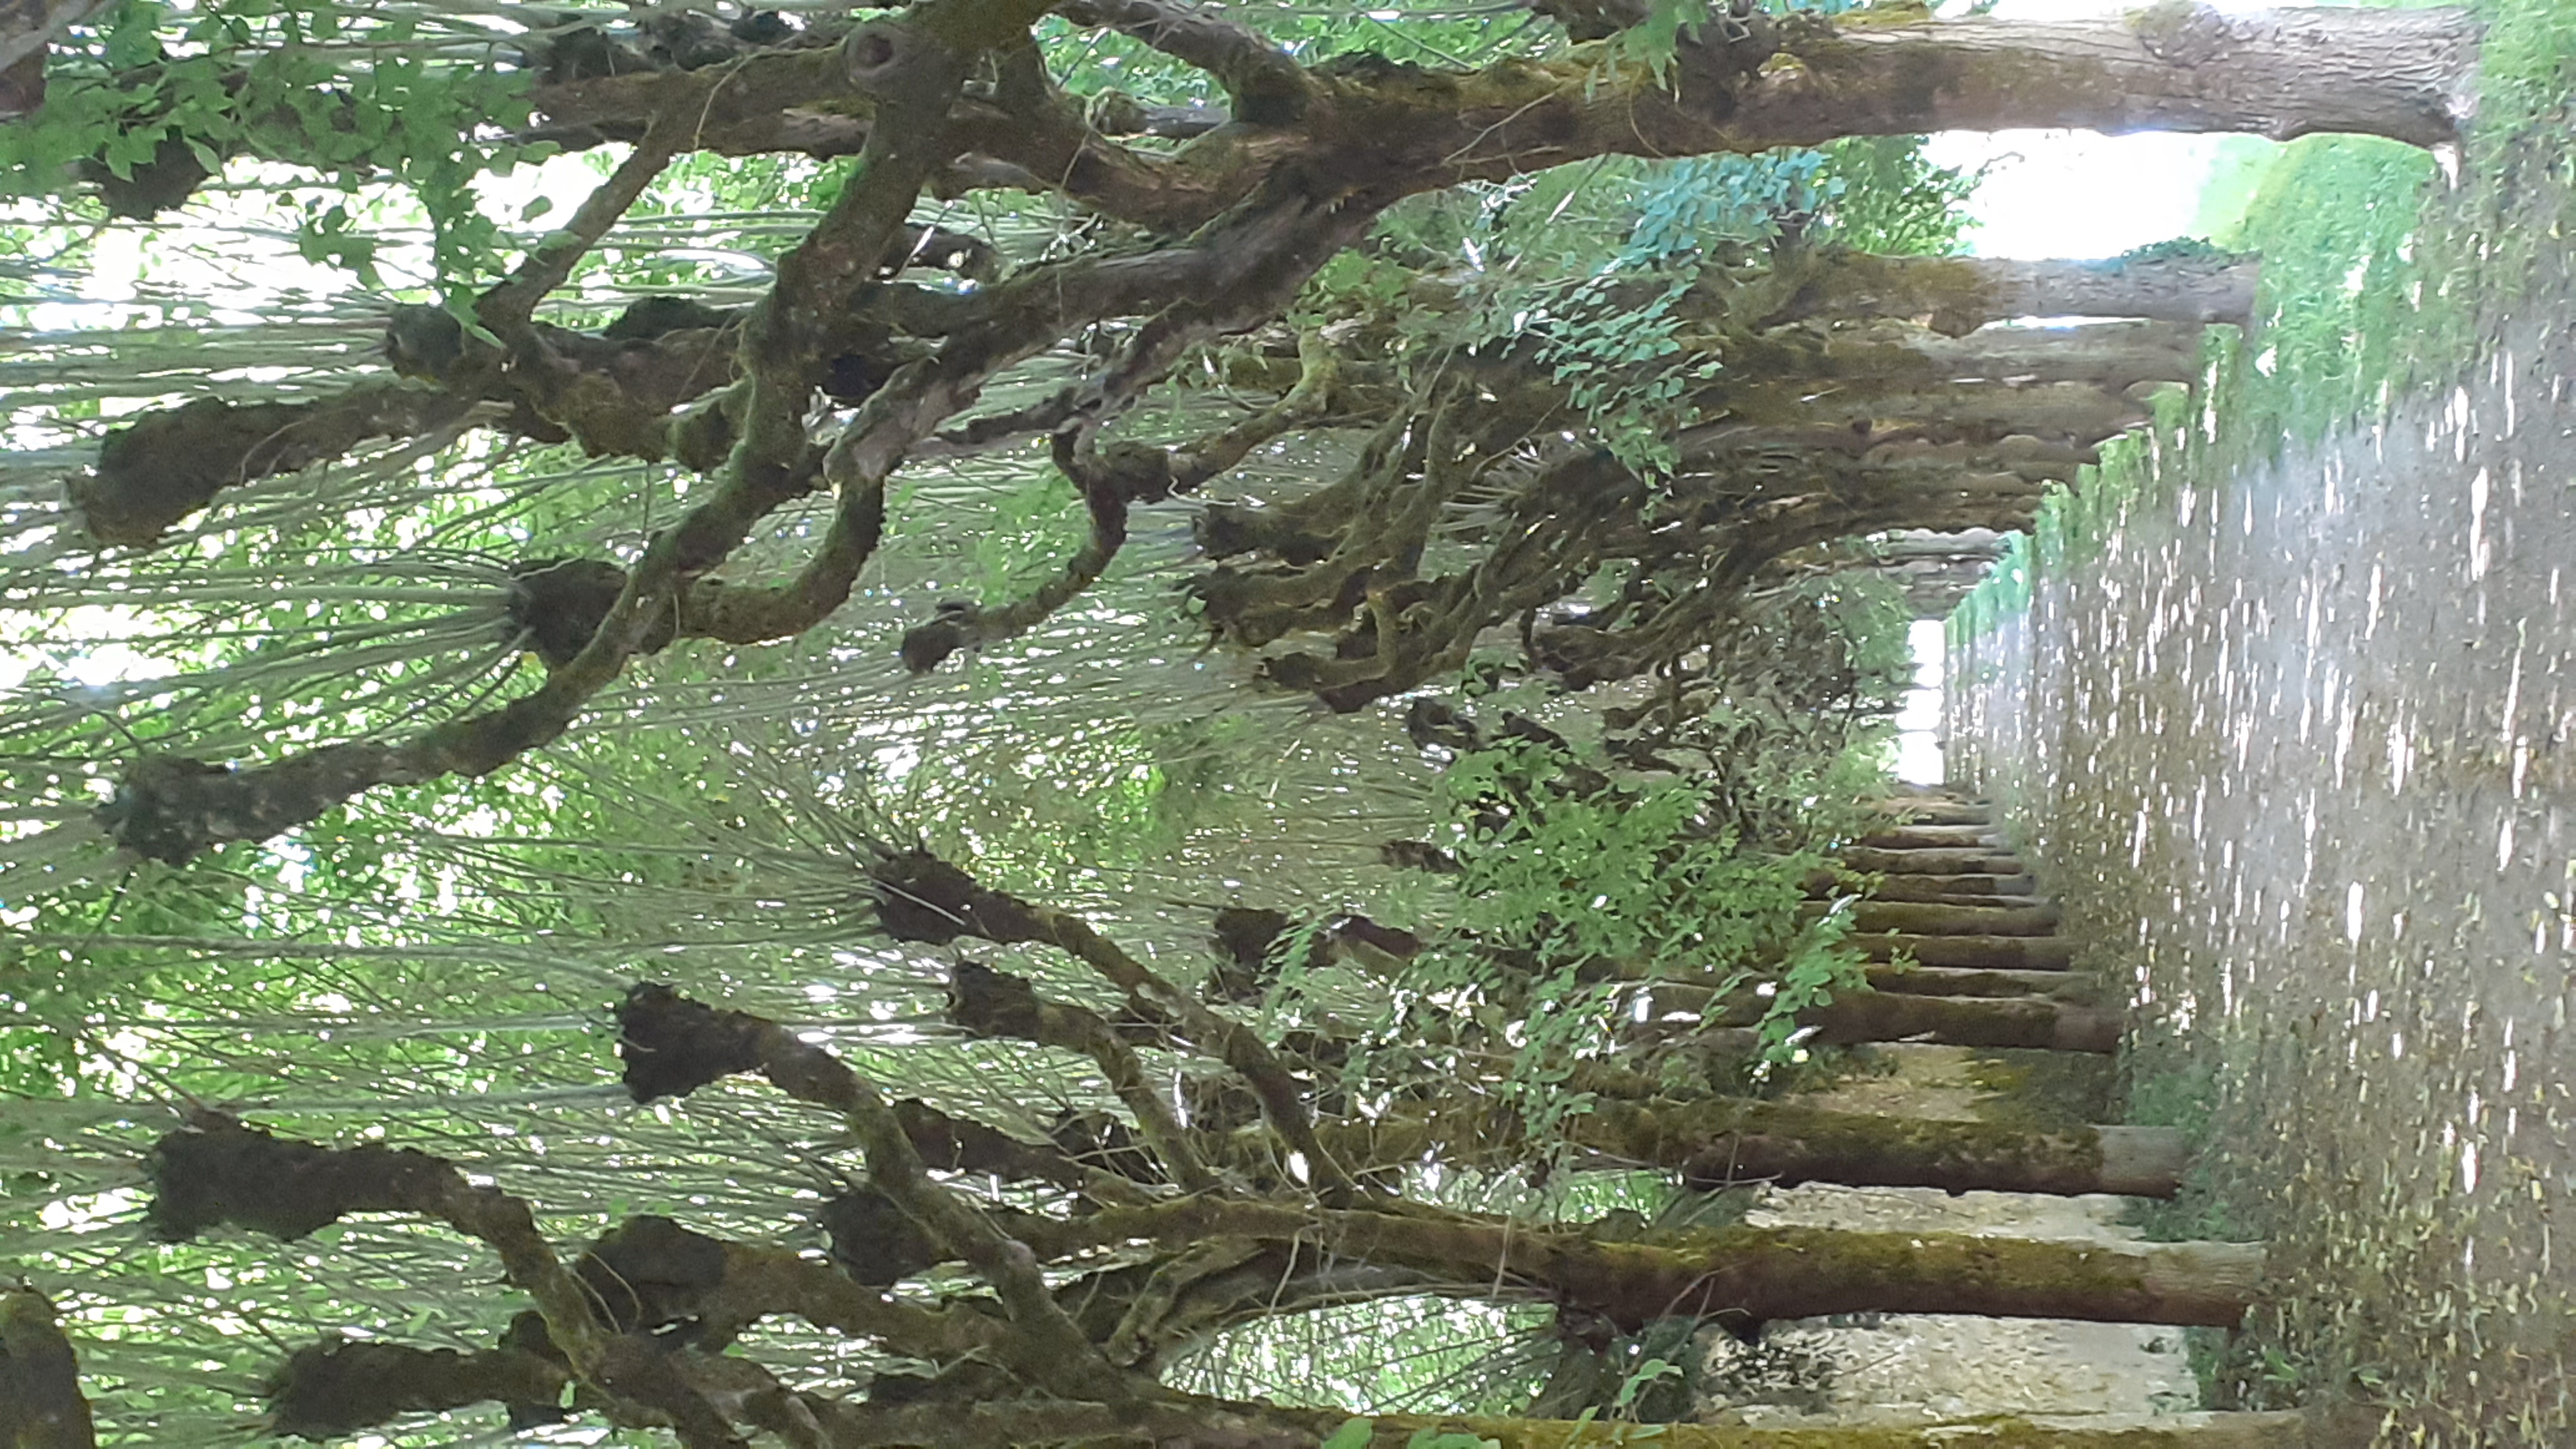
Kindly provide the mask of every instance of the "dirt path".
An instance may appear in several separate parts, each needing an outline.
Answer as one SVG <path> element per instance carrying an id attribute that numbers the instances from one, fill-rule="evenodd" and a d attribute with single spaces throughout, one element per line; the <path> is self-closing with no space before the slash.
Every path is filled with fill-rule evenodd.
<path id="1" fill-rule="evenodd" d="M 2249 1408 L 2348 1399 L 2378 1408 L 2384 1444 L 2568 1446 L 2576 1437 L 2576 878 L 2576 295 L 2566 254 L 2564 243 L 2455 384 L 2401 398 L 2385 425 L 2359 425 L 2121 523 L 2096 563 L 2037 584 L 2030 615 L 1954 663 L 1953 749 L 1976 760 L 1975 782 L 2010 802 L 2018 841 L 2062 903 L 2086 961 L 2132 984 L 2139 1109 L 2152 1119 L 2208 1113 L 2197 1222 L 2169 1222 L 2173 1234 L 2271 1238 L 2282 1288 L 2221 1365 L 2221 1391 Z M 2559 214 L 2555 198 L 2534 201 L 2531 224 Z"/>

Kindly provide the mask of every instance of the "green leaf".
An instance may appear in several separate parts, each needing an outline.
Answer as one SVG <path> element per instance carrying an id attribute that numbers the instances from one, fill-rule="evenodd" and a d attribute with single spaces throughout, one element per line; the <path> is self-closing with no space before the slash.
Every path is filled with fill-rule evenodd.
<path id="1" fill-rule="evenodd" d="M 1627 1376 L 1618 1391 L 1614 1405 L 1615 1409 L 1625 1409 L 1631 1406 L 1645 1389 L 1666 1379 L 1680 1376 L 1683 1371 L 1679 1366 L 1659 1358 L 1648 1358 Z"/>
<path id="2" fill-rule="evenodd" d="M 1373 1426 L 1371 1421 L 1365 1418 L 1353 1418 L 1343 1423 L 1331 1436 L 1322 1443 L 1321 1449 L 1366 1449 L 1373 1436 Z"/>

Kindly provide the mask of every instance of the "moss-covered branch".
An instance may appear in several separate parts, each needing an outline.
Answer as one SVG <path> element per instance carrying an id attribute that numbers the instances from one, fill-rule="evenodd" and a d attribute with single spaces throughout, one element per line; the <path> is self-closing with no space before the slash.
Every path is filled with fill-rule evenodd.
<path id="1" fill-rule="evenodd" d="M 1111 28 L 1212 75 L 1227 92 L 1233 120 L 1255 126 L 1291 125 L 1301 118 L 1315 90 L 1311 79 L 1292 57 L 1259 33 L 1217 11 L 1163 0 L 1070 0 L 1057 10 L 1074 23 Z"/>
<path id="2" fill-rule="evenodd" d="M 942 608 L 935 618 L 906 632 L 899 651 L 907 668 L 918 674 L 933 669 L 955 652 L 1012 637 L 1036 625 L 1096 581 L 1125 541 L 1130 506 L 1188 493 L 1240 462 L 1256 446 L 1319 419 L 1331 395 L 1338 365 L 1331 349 L 1311 333 L 1300 339 L 1301 377 L 1282 398 L 1251 416 L 1180 447 L 1164 448 L 1124 441 L 1103 447 L 1095 442 L 1103 410 L 1071 395 L 1041 413 L 1057 427 L 1054 450 L 1057 468 L 1079 488 L 1091 520 L 1091 533 L 1083 547 L 1057 575 L 1022 597 L 992 610 L 969 604 Z M 1173 337 L 1158 349 L 1169 356 L 1183 339 Z M 1130 364 L 1130 391 L 1146 379 Z M 1249 306 L 1229 320 L 1244 321 L 1252 311 Z"/>
<path id="3" fill-rule="evenodd" d="M 2260 258 L 2215 252 L 2082 261 L 1966 257 L 1876 256 L 1828 248 L 1789 252 L 1738 309 L 1768 326 L 1824 316 L 1923 317 L 1937 332 L 1960 337 L 1988 323 L 2023 317 L 2134 317 L 2174 323 L 2251 325 Z"/>
<path id="4" fill-rule="evenodd" d="M 1423 1430 L 1466 1434 L 1499 1449 L 1803 1449 L 2324 1449 L 2339 1441 L 2314 1420 L 2295 1412 L 2161 1415 L 2143 1419 L 2113 1416 L 2033 1417 L 2010 1415 L 1941 1424 L 1765 1427 L 1679 1423 L 1640 1426 L 1619 1423 L 1397 1415 L 1376 1417 L 1368 1449 L 1395 1449 Z"/>
<path id="5" fill-rule="evenodd" d="M 297 1350 L 271 1374 L 265 1387 L 272 1433 L 314 1440 L 333 1439 L 385 1424 L 404 1414 L 442 1411 L 490 1402 L 511 1406 L 514 1424 L 540 1421 L 553 1413 L 574 1376 L 558 1358 L 515 1345 L 474 1352 L 421 1348 L 380 1340 L 334 1340 Z"/>
<path id="6" fill-rule="evenodd" d="M 1238 1073 L 1258 1096 L 1271 1127 L 1304 1160 L 1309 1179 L 1327 1200 L 1347 1200 L 1357 1188 L 1315 1136 L 1308 1100 L 1310 1091 L 1251 1030 L 1218 1013 L 1163 978 L 1078 917 L 986 888 L 964 871 L 924 850 L 885 853 L 871 869 L 881 923 L 896 939 L 944 944 L 965 935 L 1001 944 L 1040 943 L 1052 945 L 1083 962 L 1126 993 L 1139 1013 L 1171 1022 L 1182 1036 Z"/>
<path id="7" fill-rule="evenodd" d="M 1997 1124 L 1850 1113 L 1758 1100 L 1632 1100 L 1604 1096 L 1563 1125 L 1567 1144 L 1615 1166 L 1643 1165 L 1675 1171 L 1703 1189 L 1763 1179 L 1789 1186 L 1804 1182 L 2073 1194 L 2105 1192 L 2170 1198 L 2178 1189 L 2186 1151 L 2181 1135 L 2166 1129 L 2095 1127 L 2045 1133 Z M 1356 1169 L 1426 1160 L 1486 1170 L 1520 1165 L 1533 1153 L 1511 1118 L 1493 1108 L 1440 1111 L 1437 1098 L 1423 1115 L 1393 1113 L 1374 1121 L 1326 1125 L 1324 1139 Z"/>
<path id="8" fill-rule="evenodd" d="M 57 1325 L 51 1302 L 31 1287 L 0 1290 L 0 1443 L 15 1449 L 92 1449 L 96 1442 L 90 1406 L 80 1390 L 78 1364 L 73 1349 Z"/>
<path id="9" fill-rule="evenodd" d="M 1117 28 L 1211 73 L 1232 95 L 1231 125 L 1205 115 L 1163 129 L 1198 138 L 1172 157 L 1120 146 L 1110 133 L 1153 128 L 1105 107 L 1099 124 L 1049 82 L 958 99 L 942 118 L 963 146 L 939 161 L 943 183 L 1055 189 L 1105 213 L 1173 234 L 1190 232 L 1286 176 L 1323 177 L 1386 201 L 1471 180 L 1497 180 L 1603 155 L 1682 156 L 1808 145 L 1843 136 L 2021 128 L 2254 132 L 2281 138 L 2325 130 L 2381 135 L 2427 146 L 2452 141 L 2478 31 L 2463 11 L 2399 15 L 2303 10 L 2228 15 L 2177 0 L 2119 17 L 2049 22 L 1971 18 L 1898 24 L 1879 14 L 1774 22 L 1759 12 L 1682 40 L 1668 85 L 1645 65 L 1611 66 L 1595 42 L 1552 60 L 1509 59 L 1478 68 L 1418 66 L 1361 54 L 1301 67 L 1249 26 L 1164 0 L 1084 0 L 1072 18 Z M 546 122 L 528 137 L 574 147 L 639 140 L 660 120 L 683 127 L 688 147 L 724 154 L 856 155 L 890 125 L 883 96 L 853 81 L 832 45 L 849 33 L 836 23 L 726 29 L 683 11 L 649 18 L 641 46 L 608 41 L 592 26 L 538 43 L 531 102 Z M 950 7 L 949 29 L 1027 48 L 1026 34 L 992 18 L 1032 16 L 1041 6 L 988 3 Z M 184 139 L 172 137 L 164 177 L 136 215 L 175 204 L 208 174 Z M 1631 22 L 1633 6 L 1565 3 L 1578 36 L 1598 43 Z M 299 126 L 250 127 L 277 161 L 330 166 L 335 158 L 298 152 Z"/>
<path id="10" fill-rule="evenodd" d="M 1328 535 L 1316 536 L 1298 520 L 1325 516 L 1310 508 L 1274 523 L 1239 508 L 1210 523 L 1232 548 L 1259 540 L 1284 550 L 1278 563 L 1223 564 L 1192 583 L 1211 626 L 1232 642 L 1254 649 L 1297 632 L 1330 632 L 1331 647 L 1270 653 L 1261 665 L 1266 676 L 1346 711 L 1409 689 L 1458 666 L 1481 633 L 1566 597 L 1606 565 L 1625 564 L 1641 585 L 1610 606 L 1531 634 L 1533 663 L 1560 674 L 1572 688 L 1635 674 L 1699 646 L 1775 559 L 1844 536 L 1892 527 L 2015 527 L 2038 504 L 2039 487 L 2015 473 L 1964 470 L 1938 457 L 1877 459 L 1864 430 L 1861 456 L 1843 447 L 1745 449 L 1733 435 L 1714 435 L 1680 476 L 1653 485 L 1603 449 L 1568 449 L 1535 471 L 1506 455 L 1447 479 L 1422 453 L 1395 460 L 1374 452 L 1353 469 L 1343 498 L 1360 502 Z M 1442 502 L 1481 473 L 1502 496 L 1480 508 L 1482 556 L 1438 578 L 1412 575 Z M 2027 419 L 2026 402 L 1995 389 L 1996 418 L 1964 420 L 1963 428 L 1993 435 Z M 1871 404 L 1848 405 L 1864 421 Z"/>
<path id="11" fill-rule="evenodd" d="M 686 1093 L 728 1074 L 757 1070 L 788 1096 L 842 1113 L 861 1141 L 872 1185 L 941 1246 L 971 1265 L 993 1286 L 1010 1316 L 1016 1339 L 995 1346 L 1022 1379 L 1068 1392 L 1098 1393 L 1123 1381 L 1054 1300 L 1027 1246 L 1005 1233 L 979 1207 L 932 1179 L 903 1122 L 875 1089 L 826 1051 L 805 1043 L 776 1023 L 740 1012 L 719 1012 L 677 996 L 666 987 L 639 983 L 619 1010 L 626 1085 L 638 1101 Z"/>
<path id="12" fill-rule="evenodd" d="M 1415 1269 L 1466 1293 L 1531 1292 L 1631 1331 L 1670 1315 L 1754 1322 L 1852 1312 L 1921 1312 L 2233 1326 L 2263 1281 L 2264 1250 L 2260 1245 L 2055 1243 L 1939 1234 L 1879 1234 L 1796 1228 L 1703 1230 L 1645 1243 L 1608 1242 L 1577 1227 L 1550 1228 L 1465 1214 L 1300 1208 L 1269 1203 L 1190 1198 L 1139 1208 L 1110 1210 L 1078 1221 L 1024 1226 L 1029 1248 L 1050 1260 L 1112 1243 L 1143 1240 L 1176 1250 L 1221 1238 L 1306 1242 L 1349 1259 Z"/>
<path id="13" fill-rule="evenodd" d="M 2146 419 L 2133 388 L 2194 377 L 2197 339 L 2191 325 L 2154 322 L 1986 333 L 1960 340 L 1896 319 L 1772 324 L 1760 315 L 1776 306 L 1762 275 L 1727 281 L 1684 310 L 1672 353 L 1640 363 L 1617 360 L 1581 367 L 1551 358 L 1544 330 L 1463 350 L 1448 360 L 1461 378 L 1392 407 L 1393 418 L 1336 483 L 1292 505 L 1209 508 L 1200 541 L 1221 562 L 1191 584 L 1209 623 L 1227 641 L 1256 651 L 1298 633 L 1328 635 L 1331 644 L 1269 653 L 1264 674 L 1346 710 L 1413 688 L 1455 667 L 1484 632 L 1519 618 L 1531 661 L 1575 688 L 1667 665 L 1709 642 L 1745 592 L 1804 549 L 1884 528 L 2014 528 L 2028 523 L 2047 480 L 2069 477 L 2100 442 Z M 1671 402 L 1651 418 L 1597 417 L 1577 400 L 1570 374 L 1598 393 L 1613 378 Z M 1618 598 L 1541 626 L 1538 616 L 1608 568 L 1625 574 Z M 1444 543 L 1474 542 L 1480 555 L 1434 576 L 1420 569 L 1436 531 Z M 1352 319 L 1354 351 L 1383 346 L 1394 321 L 1377 314 Z M 1234 371 L 1277 371 L 1277 341 Z M 1575 338 L 1606 321 L 1551 322 Z"/>
<path id="14" fill-rule="evenodd" d="M 1147 1081 L 1138 1053 L 1105 1018 L 1084 1008 L 1042 999 L 1026 979 L 961 960 L 952 972 L 948 1013 L 950 1021 L 976 1036 L 1013 1038 L 1081 1053 L 1099 1065 L 1113 1092 L 1135 1117 L 1146 1143 L 1183 1190 L 1196 1192 L 1214 1185 L 1188 1130 L 1176 1119 L 1163 1094 Z"/>
<path id="15" fill-rule="evenodd" d="M 234 1226 L 293 1241 L 354 1212 L 399 1211 L 432 1218 L 486 1244 L 500 1256 L 507 1281 L 533 1298 L 550 1342 L 568 1358 L 573 1374 L 614 1397 L 609 1346 L 616 1330 L 595 1313 L 596 1290 L 563 1264 L 536 1226 L 530 1204 L 495 1187 L 475 1187 L 450 1162 L 415 1150 L 368 1145 L 335 1149 L 279 1138 L 219 1113 L 202 1110 L 186 1127 L 162 1137 L 152 1150 L 148 1166 L 156 1194 L 146 1217 L 157 1237 L 181 1242 L 212 1226 Z"/>
<path id="16" fill-rule="evenodd" d="M 1177 234 L 1203 224 L 1284 174 L 1340 177 L 1387 199 L 1473 180 L 1496 180 L 1602 155 L 1680 156 L 1810 145 L 1843 136 L 2021 128 L 2254 132 L 2282 138 L 2324 130 L 2379 134 L 2429 147 L 2455 138 L 2461 82 L 2473 60 L 2477 29 L 2462 11 L 2440 10 L 2392 16 L 2310 9 L 2227 16 L 2177 0 L 2124 17 L 2046 22 L 1969 18 L 1904 24 L 1862 14 L 1756 28 L 1752 41 L 1684 42 L 1673 89 L 1640 65 L 1608 70 L 1588 45 L 1557 61 L 1506 60 L 1480 69 L 1426 68 L 1362 55 L 1304 68 L 1302 83 L 1262 71 L 1260 96 L 1275 108 L 1206 133 L 1169 159 L 1121 147 L 1068 107 L 1049 116 L 987 103 L 956 115 L 957 134 L 984 164 L 960 167 L 961 182 L 1058 190 L 1110 215 Z M 814 119 L 819 86 L 786 57 L 759 57 L 757 85 L 776 88 L 777 106 L 720 105 L 698 144 L 722 152 L 847 149 L 871 121 L 847 105 L 830 124 Z M 563 122 L 629 138 L 665 106 L 712 99 L 695 76 L 648 74 L 540 90 L 538 107 Z M 1257 54 L 1250 43 L 1196 57 L 1240 76 L 1225 54 Z M 1160 7 L 1096 6 L 1106 18 Z"/>
<path id="17" fill-rule="evenodd" d="M 1485 630 L 1522 618 L 1533 661 L 1575 686 L 1631 675 L 1699 648 L 1778 558 L 1874 529 L 2015 529 L 2039 506 L 2041 484 L 2088 461 L 2094 444 L 2147 416 L 2124 392 L 2142 382 L 2183 382 L 2197 367 L 2188 328 L 2154 322 L 1954 339 L 1897 323 L 1747 330 L 1721 305 L 1682 339 L 1680 359 L 1633 368 L 1640 389 L 1691 371 L 1679 413 L 1699 419 L 1668 438 L 1673 477 L 1652 477 L 1601 443 L 1636 443 L 1577 411 L 1529 337 L 1460 362 L 1472 381 L 1409 401 L 1333 487 L 1279 508 L 1210 508 L 1199 538 L 1220 564 L 1192 583 L 1209 625 L 1233 644 L 1257 651 L 1294 634 L 1329 634 L 1329 644 L 1265 656 L 1266 676 L 1347 710 L 1427 682 L 1458 664 Z M 1545 628 L 1534 618 L 1605 568 L 1629 570 L 1619 600 Z M 1429 578 L 1418 570 L 1436 528 L 1445 541 L 1477 541 L 1482 556 Z M 1535 465 L 1520 440 L 1585 427 L 1598 441 L 1539 445 Z M 1482 495 L 1475 509 L 1449 508 L 1467 489 Z"/>
<path id="18" fill-rule="evenodd" d="M 2055 1420 L 2005 1416 L 1965 1422 L 1908 1426 L 1783 1427 L 1386 1415 L 1369 1418 L 1366 1449 L 1404 1449 L 1424 1435 L 1460 1434 L 1503 1449 L 1928 1449 L 2324 1449 L 2338 1441 L 2310 1434 L 2297 1412 L 2159 1416 L 2151 1420 Z M 1046 1404 L 983 1403 L 885 1408 L 846 1403 L 820 1404 L 814 1412 L 831 1449 L 878 1449 L 936 1443 L 943 1449 L 1035 1449 L 1055 1445 L 1144 1446 L 1186 1443 L 1201 1449 L 1314 1449 L 1350 1421 L 1341 1411 L 1294 1409 L 1175 1396 L 1169 1400 L 1123 1407 L 1081 1402 Z"/>
<path id="19" fill-rule="evenodd" d="M 104 440 L 95 470 L 72 477 L 67 494 L 88 536 L 103 544 L 149 548 L 171 526 L 208 505 L 220 490 L 341 457 L 371 438 L 410 439 L 458 426 L 474 412 L 477 399 L 396 383 L 372 383 L 326 399 L 297 403 L 230 403 L 208 397 L 147 416 L 114 431 Z"/>
<path id="20" fill-rule="evenodd" d="M 679 117 L 659 116 L 611 175 L 591 191 L 562 226 L 534 247 L 511 274 L 475 300 L 476 319 L 517 352 L 533 352 L 526 326 L 536 305 L 569 277 L 579 259 L 599 243 L 668 166 L 685 143 L 684 122 Z"/>
<path id="21" fill-rule="evenodd" d="M 889 115 L 928 116 L 933 125 L 881 127 L 862 158 L 862 182 L 847 187 L 826 217 L 779 263 L 777 283 L 742 325 L 740 345 L 745 386 L 730 452 L 710 496 L 650 542 L 587 642 L 537 689 L 490 711 L 438 726 L 406 741 L 341 743 L 253 769 L 236 770 L 181 756 L 149 756 L 130 769 L 99 821 L 127 851 L 177 865 L 229 840 L 265 839 L 312 820 L 364 789 L 458 774 L 483 776 L 561 735 L 650 638 L 666 634 L 681 591 L 732 553 L 757 520 L 823 481 L 839 495 L 832 525 L 809 564 L 787 586 L 729 590 L 718 627 L 762 638 L 802 632 L 841 604 L 882 528 L 884 483 L 906 448 L 969 399 L 982 377 L 1009 360 L 978 348 L 908 366 L 873 397 L 827 451 L 810 444 L 804 421 L 815 361 L 851 301 L 908 238 L 905 217 L 942 151 L 936 125 L 962 82 L 968 56 L 947 47 L 945 36 L 991 30 L 987 9 L 1010 10 L 1009 0 L 938 0 L 896 19 L 873 20 L 852 31 L 842 57 L 850 84 L 876 96 Z"/>

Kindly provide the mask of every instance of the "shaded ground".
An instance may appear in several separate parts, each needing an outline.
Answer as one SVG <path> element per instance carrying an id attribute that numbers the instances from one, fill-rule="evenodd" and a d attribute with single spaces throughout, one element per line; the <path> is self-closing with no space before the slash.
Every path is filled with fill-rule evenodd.
<path id="1" fill-rule="evenodd" d="M 2073 521 L 2033 572 L 2027 614 L 1953 643 L 1952 764 L 2001 799 L 2091 965 L 2131 984 L 2139 1043 L 2131 1061 L 2137 1117 L 2206 1128 L 2195 1192 L 2156 1226 L 2166 1236 L 2269 1237 L 2281 1288 L 2236 1342 L 2207 1360 L 2218 1402 L 2256 1408 L 2344 1400 L 2370 1405 L 2382 1444 L 2566 1446 L 2576 1435 L 2576 1052 L 2576 526 L 2576 245 L 2560 131 L 2555 150 L 2475 158 L 2468 193 L 2430 202 L 2437 223 L 2402 243 L 2447 259 L 2382 304 L 2456 307 L 2467 343 L 2446 357 L 2379 358 L 2394 382 L 2387 411 L 2272 453 L 2236 413 L 2193 439 L 2167 433 L 2119 503 Z M 2261 397 L 2269 370 L 2307 365 L 2261 334 L 2223 398 Z M 2352 289 L 2410 282 L 2357 264 Z M 2371 334 L 2352 349 L 2364 368 L 2389 336 Z"/>

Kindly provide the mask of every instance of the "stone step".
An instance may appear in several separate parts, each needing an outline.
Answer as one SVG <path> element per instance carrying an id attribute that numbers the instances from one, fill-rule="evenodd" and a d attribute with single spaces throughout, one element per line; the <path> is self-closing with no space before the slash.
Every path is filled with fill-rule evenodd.
<path id="1" fill-rule="evenodd" d="M 1918 800 L 1892 799 L 1878 803 L 1876 807 L 1903 825 L 1914 826 L 1939 825 L 1990 825 L 1992 808 L 1981 802 L 1930 799 Z"/>
<path id="2" fill-rule="evenodd" d="M 1861 933 L 1847 938 L 1869 960 L 1886 961 L 1903 952 L 1922 965 L 1982 969 L 2064 971 L 2072 964 L 2073 942 L 2053 936 L 1974 936 Z"/>
<path id="3" fill-rule="evenodd" d="M 1963 899 L 2009 897 L 2017 904 L 2025 904 L 2035 895 L 2036 881 L 2028 875 L 2005 876 L 1988 873 L 1914 873 L 1883 874 L 1878 885 L 1865 893 L 1869 899 L 1895 901 L 1957 902 Z M 1830 870 L 1811 873 L 1802 883 L 1806 893 L 1819 899 L 1852 893 L 1845 878 Z"/>
<path id="4" fill-rule="evenodd" d="M 2014 898 L 2011 904 L 2000 906 L 1863 899 L 1850 908 L 1857 933 L 1895 932 L 1929 936 L 2045 936 L 2054 931 L 2060 918 L 2057 906 Z M 1803 918 L 1813 919 L 1833 909 L 1831 903 L 1819 901 L 1800 907 Z"/>
<path id="5" fill-rule="evenodd" d="M 1958 825 L 1919 825 L 1876 831 L 1863 836 L 1855 843 L 1863 847 L 1881 849 L 1932 849 L 1989 846 L 1999 850 L 2003 847 L 2002 837 L 1989 826 L 1980 824 Z"/>
<path id="6" fill-rule="evenodd" d="M 1910 848 L 1846 847 L 1836 857 L 1850 870 L 1877 874 L 1956 874 L 1965 873 L 2016 876 L 2024 874 L 2024 865 L 2019 857 L 1994 847 L 1971 845 L 1962 847 Z"/>
<path id="7" fill-rule="evenodd" d="M 1888 993 L 1980 997 L 2047 996 L 2082 988 L 2090 978 L 2063 971 L 2016 969 L 1986 969 L 1914 966 L 1900 969 L 1892 965 L 1873 964 L 1867 968 L 1867 978 L 1873 989 Z"/>
<path id="8" fill-rule="evenodd" d="M 1824 1007 L 1799 1014 L 1798 1022 L 1818 1028 L 1812 1040 L 1828 1045 L 1914 1040 L 1974 1047 L 2032 1048 L 2105 1054 L 2117 1051 L 2126 1024 L 2121 1012 L 2033 997 L 1973 998 L 1867 992 L 1840 996 Z"/>
<path id="9" fill-rule="evenodd" d="M 2037 995 L 1983 996 L 1900 992 L 1848 991 L 1796 1013 L 1797 1025 L 1812 1032 L 1807 1039 L 1826 1046 L 1886 1042 L 1924 1042 L 1980 1048 L 2019 1048 L 2104 1053 L 2116 1051 L 2124 1028 L 2123 1013 Z M 1709 988 L 1678 982 L 1655 982 L 1645 992 L 1651 1024 L 1638 1029 L 1647 1034 L 1671 1029 L 1677 1012 L 1697 1015 L 1700 1023 L 1685 1029 L 1705 1040 L 1724 1030 L 1753 1027 L 1770 1009 L 1769 999 L 1741 992 L 1718 998 Z"/>

